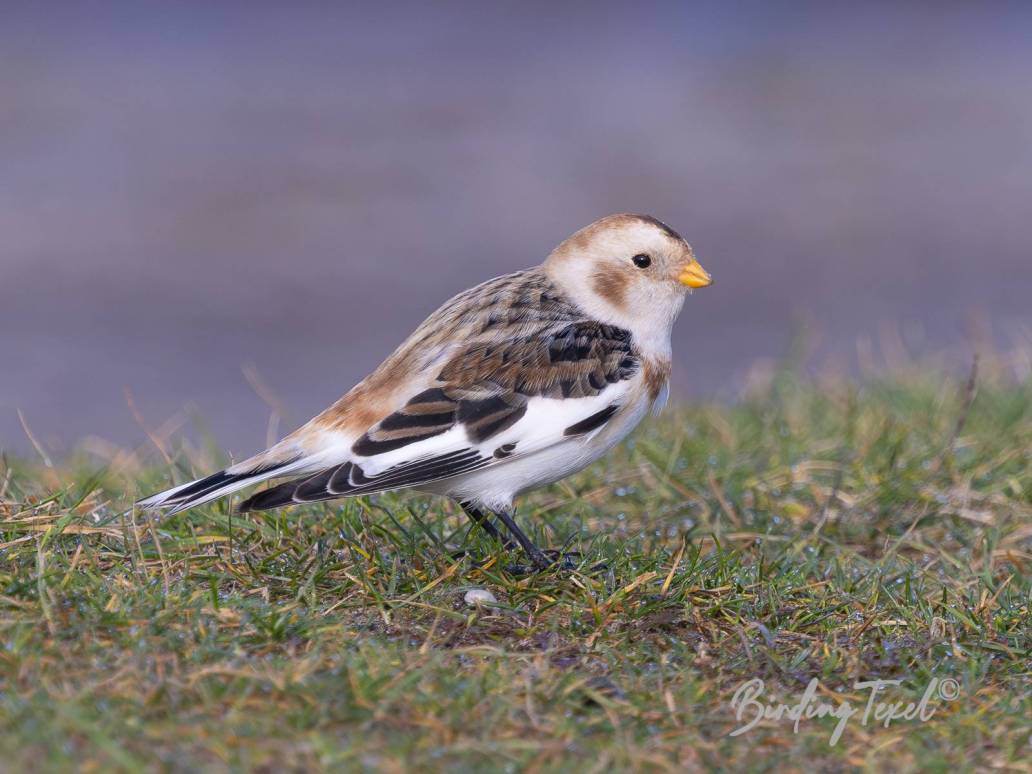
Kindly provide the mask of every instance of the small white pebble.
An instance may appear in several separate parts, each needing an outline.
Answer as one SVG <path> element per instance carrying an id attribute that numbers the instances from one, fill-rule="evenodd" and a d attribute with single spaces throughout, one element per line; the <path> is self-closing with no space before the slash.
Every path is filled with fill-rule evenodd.
<path id="1" fill-rule="evenodd" d="M 465 603 L 471 606 L 478 606 L 488 604 L 496 604 L 498 599 L 489 591 L 485 589 L 470 589 L 464 596 Z"/>

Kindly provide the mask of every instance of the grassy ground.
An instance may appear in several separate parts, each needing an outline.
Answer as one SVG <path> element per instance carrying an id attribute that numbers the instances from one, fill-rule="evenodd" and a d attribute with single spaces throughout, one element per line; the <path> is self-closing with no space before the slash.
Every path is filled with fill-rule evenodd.
<path id="1" fill-rule="evenodd" d="M 449 504 L 401 494 L 242 517 L 218 503 L 157 523 L 125 510 L 134 498 L 212 469 L 211 453 L 184 449 L 166 463 L 157 452 L 113 454 L 103 472 L 86 460 L 58 469 L 8 459 L 0 473 L 0 769 L 77 767 L 86 770 L 138 769 L 314 768 L 496 770 L 852 769 L 1032 771 L 1032 388 L 985 377 L 976 391 L 931 375 L 911 375 L 866 386 L 798 383 L 787 376 L 733 407 L 686 404 L 641 429 L 630 443 L 587 472 L 528 498 L 519 516 L 539 545 L 580 550 L 582 569 L 519 577 L 505 572 L 507 560 Z M 766 720 L 740 737 L 732 700 L 739 685 L 762 678 L 767 702 L 797 703 L 810 680 L 819 678 L 817 700 L 835 707 L 848 700 L 858 711 L 831 746 L 836 719 Z M 919 702 L 931 678 L 955 680 L 960 696 L 945 702 L 936 688 L 929 720 L 861 721 L 869 693 L 854 684 L 871 678 L 902 681 L 878 700 Z M 498 604 L 471 608 L 463 598 L 471 587 L 490 590 Z M 494 560 L 481 569 L 450 555 L 461 546 Z"/>

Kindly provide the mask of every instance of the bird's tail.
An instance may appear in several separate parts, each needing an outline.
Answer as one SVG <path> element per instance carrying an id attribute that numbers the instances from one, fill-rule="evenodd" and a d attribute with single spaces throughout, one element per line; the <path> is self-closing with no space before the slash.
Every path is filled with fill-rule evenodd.
<path id="1" fill-rule="evenodd" d="M 135 503 L 144 510 L 168 509 L 168 516 L 211 501 L 253 484 L 275 477 L 289 474 L 304 466 L 306 461 L 300 453 L 289 455 L 277 454 L 277 447 L 269 450 L 238 464 L 203 478 L 161 492 Z"/>

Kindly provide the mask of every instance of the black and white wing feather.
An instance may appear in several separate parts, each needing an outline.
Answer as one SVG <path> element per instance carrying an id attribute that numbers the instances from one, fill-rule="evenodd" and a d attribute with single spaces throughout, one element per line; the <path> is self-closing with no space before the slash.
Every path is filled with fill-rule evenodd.
<path id="1" fill-rule="evenodd" d="M 628 402 L 633 379 L 644 368 L 628 331 L 587 318 L 538 269 L 499 277 L 458 295 L 435 312 L 377 370 L 334 405 L 269 450 L 214 475 L 160 493 L 138 503 L 143 508 L 168 508 L 174 514 L 268 479 L 294 477 L 253 496 L 240 506 L 245 511 L 432 484 L 486 468 L 500 467 L 575 438 L 589 438 L 606 426 Z"/>
<path id="2" fill-rule="evenodd" d="M 240 506 L 241 512 L 424 485 L 509 461 L 574 437 L 597 432 L 619 411 L 629 381 L 641 367 L 627 331 L 589 320 L 551 322 L 545 331 L 535 327 L 513 340 L 475 341 L 452 357 L 440 370 L 435 385 L 416 394 L 400 408 L 373 426 L 352 444 L 346 461 L 307 477 L 286 482 L 252 496 Z"/>

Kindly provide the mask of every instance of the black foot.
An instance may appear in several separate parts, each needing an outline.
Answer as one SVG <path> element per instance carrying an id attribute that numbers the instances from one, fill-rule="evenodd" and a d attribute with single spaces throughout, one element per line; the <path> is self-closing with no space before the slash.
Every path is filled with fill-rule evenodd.
<path id="1" fill-rule="evenodd" d="M 461 506 L 472 522 L 501 543 L 506 550 L 513 550 L 517 543 L 523 550 L 530 562 L 530 566 L 523 564 L 513 564 L 506 567 L 507 571 L 515 575 L 527 575 L 554 567 L 568 571 L 578 569 L 583 558 L 580 552 L 571 552 L 551 550 L 542 551 L 525 535 L 516 523 L 513 515 L 501 510 L 493 512 L 495 516 L 504 526 L 516 543 L 509 539 L 505 539 L 483 510 L 470 502 L 461 502 Z M 590 572 L 596 572 L 607 569 L 607 565 L 601 563 L 591 567 Z M 457 559 L 466 553 L 462 552 L 452 557 Z"/>
<path id="2" fill-rule="evenodd" d="M 548 569 L 558 569 L 564 571 L 572 571 L 578 569 L 583 558 L 581 553 L 576 551 L 566 552 L 555 550 L 546 550 L 541 552 L 546 564 L 543 568 L 524 564 L 515 564 L 507 565 L 505 569 L 509 574 L 519 576 L 527 576 Z M 597 567 L 592 567 L 592 571 L 596 571 Z"/>
<path id="3" fill-rule="evenodd" d="M 539 571 L 546 569 L 552 565 L 538 547 L 521 531 L 511 515 L 503 511 L 498 511 L 495 515 L 503 523 L 510 533 L 517 541 L 527 555 L 535 569 Z"/>
<path id="4" fill-rule="evenodd" d="M 581 553 L 577 551 L 565 552 L 554 550 L 547 550 L 543 553 L 553 564 L 564 570 L 574 570 L 578 568 L 583 557 Z"/>

